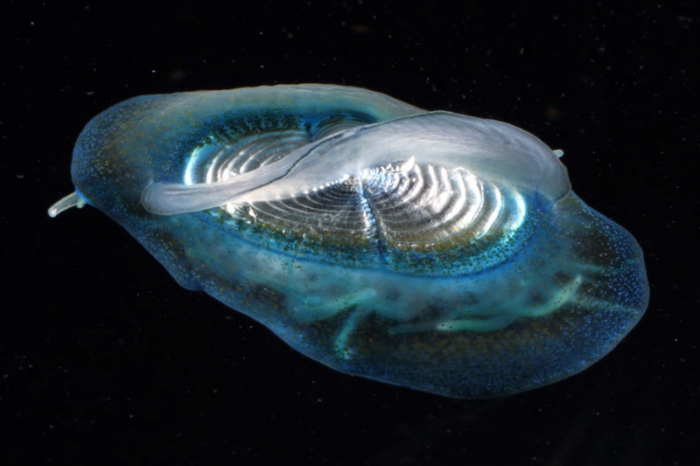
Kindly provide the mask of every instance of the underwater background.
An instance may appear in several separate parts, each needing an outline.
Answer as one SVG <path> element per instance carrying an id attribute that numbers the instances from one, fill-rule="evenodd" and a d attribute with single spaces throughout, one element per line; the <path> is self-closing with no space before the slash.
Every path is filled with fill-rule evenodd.
<path id="1" fill-rule="evenodd" d="M 155 464 L 482 465 L 698 465 L 700 433 L 700 296 L 697 290 L 700 199 L 696 195 L 699 139 L 697 50 L 693 47 L 699 20 L 689 2 L 493 2 L 412 8 L 400 2 L 170 2 L 167 7 L 152 1 L 133 7 L 115 1 L 67 3 L 47 0 L 4 3 L 0 23 L 10 49 L 0 83 L 4 98 L 0 120 L 2 151 L 4 302 L 0 309 L 0 460 L 4 464 Z M 185 290 L 120 227 L 94 208 L 72 210 L 50 220 L 45 209 L 71 190 L 70 163 L 74 142 L 85 124 L 105 108 L 131 97 L 146 94 L 308 82 L 357 86 L 381 92 L 416 106 L 505 121 L 529 131 L 554 148 L 561 148 L 574 191 L 589 205 L 632 233 L 643 249 L 652 295 L 645 316 L 615 350 L 584 372 L 553 385 L 512 396 L 481 400 L 455 400 L 338 373 L 297 353 L 261 325 L 200 293 Z"/>

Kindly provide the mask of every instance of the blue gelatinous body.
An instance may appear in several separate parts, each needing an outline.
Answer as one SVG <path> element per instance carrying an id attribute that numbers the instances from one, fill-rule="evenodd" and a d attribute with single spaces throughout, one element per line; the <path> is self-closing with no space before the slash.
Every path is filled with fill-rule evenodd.
<path id="1" fill-rule="evenodd" d="M 261 322 L 298 351 L 339 371 L 453 397 L 473 398 L 511 394 L 549 384 L 579 372 L 605 355 L 631 330 L 646 309 L 649 293 L 642 253 L 632 235 L 584 204 L 571 190 L 566 171 L 553 151 L 533 135 L 504 123 L 445 112 L 428 112 L 372 91 L 339 86 L 297 85 L 136 97 L 108 109 L 87 124 L 75 147 L 71 174 L 77 192 L 53 206 L 50 215 L 83 202 L 97 207 L 128 230 L 185 288 L 204 291 L 228 306 Z"/>

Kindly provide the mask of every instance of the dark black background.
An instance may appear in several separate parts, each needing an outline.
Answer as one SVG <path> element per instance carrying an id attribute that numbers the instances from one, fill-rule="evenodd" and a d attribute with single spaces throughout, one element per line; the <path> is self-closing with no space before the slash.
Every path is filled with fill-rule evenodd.
<path id="1" fill-rule="evenodd" d="M 137 7 L 114 1 L 45 1 L 6 1 L 0 12 L 4 41 L 1 118 L 3 299 L 0 313 L 0 463 L 5 464 L 115 464 L 528 465 L 700 465 L 698 265 L 698 52 L 698 17 L 687 2 L 454 2 L 461 7 L 363 1 L 221 2 L 208 7 L 196 1 L 142 2 Z M 552 147 L 562 148 L 574 189 L 587 203 L 631 231 L 644 248 L 651 286 L 651 304 L 643 320 L 615 351 L 584 373 L 552 386 L 510 397 L 477 401 L 452 400 L 336 373 L 296 353 L 258 324 L 203 295 L 182 289 L 130 236 L 95 209 L 74 210 L 49 220 L 47 206 L 72 190 L 69 169 L 72 146 L 83 125 L 98 112 L 119 101 L 140 94 L 301 82 L 323 82 L 367 87 L 428 109 L 441 109 L 507 121 L 536 134 Z"/>

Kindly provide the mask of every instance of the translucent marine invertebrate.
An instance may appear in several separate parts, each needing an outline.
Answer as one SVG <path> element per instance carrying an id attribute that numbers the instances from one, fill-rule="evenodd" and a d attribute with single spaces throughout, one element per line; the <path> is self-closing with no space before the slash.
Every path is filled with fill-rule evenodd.
<path id="1" fill-rule="evenodd" d="M 49 209 L 52 216 L 69 207 L 86 203 L 96 207 L 127 229 L 185 288 L 202 291 L 260 322 L 301 353 L 343 372 L 452 397 L 484 397 L 515 393 L 551 383 L 581 371 L 610 351 L 640 319 L 648 303 L 648 287 L 641 250 L 631 234 L 585 205 L 571 190 L 567 174 L 556 153 L 531 134 L 505 123 L 444 112 L 427 112 L 381 94 L 356 88 L 322 85 L 296 85 L 135 97 L 106 110 L 86 126 L 75 147 L 71 172 L 76 191 Z"/>

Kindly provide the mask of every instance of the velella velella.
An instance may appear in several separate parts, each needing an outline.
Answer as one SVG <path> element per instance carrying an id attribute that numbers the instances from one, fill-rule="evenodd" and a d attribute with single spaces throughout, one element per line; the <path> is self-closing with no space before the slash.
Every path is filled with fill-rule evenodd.
<path id="1" fill-rule="evenodd" d="M 71 170 L 75 191 L 50 208 L 51 217 L 72 206 L 93 205 L 129 231 L 185 289 L 202 291 L 263 324 L 296 350 L 338 371 L 450 397 L 478 398 L 512 394 L 550 384 L 582 371 L 611 351 L 639 320 L 647 307 L 649 292 L 642 252 L 632 235 L 585 204 L 573 192 L 560 155 L 530 133 L 505 123 L 441 111 L 426 111 L 376 92 L 345 86 L 306 84 L 140 96 L 117 104 L 90 120 L 75 145 Z"/>

